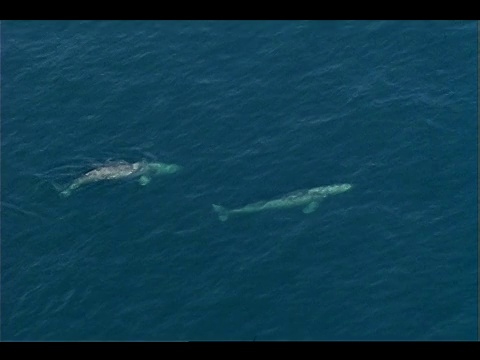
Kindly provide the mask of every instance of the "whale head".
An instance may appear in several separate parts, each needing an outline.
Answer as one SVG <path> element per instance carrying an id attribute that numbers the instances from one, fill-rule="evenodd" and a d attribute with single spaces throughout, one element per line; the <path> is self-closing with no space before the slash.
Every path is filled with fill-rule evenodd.
<path id="1" fill-rule="evenodd" d="M 336 194 L 348 191 L 349 190 L 353 187 L 352 186 L 351 184 L 341 184 L 339 185 L 335 185 L 331 186 L 331 188 L 332 194 Z"/>
<path id="2" fill-rule="evenodd" d="M 333 185 L 322 187 L 314 188 L 310 190 L 309 189 L 309 194 L 315 196 L 325 197 L 326 196 L 338 194 L 345 192 L 351 189 L 353 185 L 349 184 L 339 184 L 337 185 Z"/>
<path id="3" fill-rule="evenodd" d="M 149 170 L 156 174 L 160 175 L 161 174 L 171 174 L 176 173 L 182 170 L 183 168 L 182 166 L 174 164 L 156 163 L 149 163 L 147 166 Z"/>

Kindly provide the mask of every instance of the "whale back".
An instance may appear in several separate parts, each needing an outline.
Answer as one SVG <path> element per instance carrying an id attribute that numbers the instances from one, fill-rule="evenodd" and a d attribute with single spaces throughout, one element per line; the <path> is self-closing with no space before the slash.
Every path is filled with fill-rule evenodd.
<path id="1" fill-rule="evenodd" d="M 93 180 L 113 179 L 122 178 L 128 177 L 135 174 L 141 173 L 143 170 L 141 163 L 135 163 L 131 164 L 127 163 L 118 163 L 120 164 L 103 166 L 92 170 L 86 173 L 83 177 L 89 178 Z"/>

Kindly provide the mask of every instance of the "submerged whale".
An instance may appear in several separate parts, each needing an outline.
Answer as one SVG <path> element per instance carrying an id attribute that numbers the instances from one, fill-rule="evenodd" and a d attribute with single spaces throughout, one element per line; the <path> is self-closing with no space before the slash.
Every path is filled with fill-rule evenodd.
<path id="1" fill-rule="evenodd" d="M 83 185 L 100 181 L 113 180 L 128 178 L 138 178 L 139 185 L 146 186 L 150 181 L 152 176 L 156 176 L 175 173 L 181 170 L 181 166 L 174 164 L 169 164 L 156 162 L 150 163 L 144 161 L 132 163 L 122 162 L 112 165 L 107 165 L 96 168 L 88 172 L 76 179 L 65 189 L 60 192 L 61 196 L 66 197 L 71 195 L 72 191 Z"/>
<path id="2" fill-rule="evenodd" d="M 219 205 L 212 204 L 214 211 L 218 214 L 220 221 L 226 221 L 230 216 L 240 214 L 246 214 L 260 212 L 266 210 L 299 207 L 303 207 L 302 211 L 306 214 L 314 212 L 319 207 L 319 202 L 328 196 L 346 192 L 352 188 L 352 184 L 339 184 L 303 190 L 299 190 L 285 195 L 277 199 L 266 201 L 262 201 L 247 205 L 241 208 L 235 209 L 228 209 Z"/>

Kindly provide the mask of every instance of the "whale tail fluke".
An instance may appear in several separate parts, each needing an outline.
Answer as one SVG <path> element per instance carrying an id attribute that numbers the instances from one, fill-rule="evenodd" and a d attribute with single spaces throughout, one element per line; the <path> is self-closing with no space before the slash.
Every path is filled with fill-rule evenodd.
<path id="1" fill-rule="evenodd" d="M 69 188 L 66 189 L 60 192 L 60 196 L 63 197 L 67 197 L 71 195 L 72 190 Z"/>
<path id="2" fill-rule="evenodd" d="M 54 182 L 50 182 L 53 187 L 54 187 L 56 191 L 60 192 L 64 190 L 65 188 L 65 186 L 62 186 Z"/>
<path id="3" fill-rule="evenodd" d="M 54 182 L 51 182 L 52 186 L 54 187 L 56 191 L 58 191 L 60 196 L 63 197 L 67 197 L 71 195 L 72 191 L 71 187 L 69 185 L 68 187 L 60 185 Z"/>
<path id="4" fill-rule="evenodd" d="M 218 205 L 212 204 L 212 206 L 215 212 L 217 212 L 220 221 L 226 221 L 228 218 L 229 217 L 228 210 L 222 206 Z"/>

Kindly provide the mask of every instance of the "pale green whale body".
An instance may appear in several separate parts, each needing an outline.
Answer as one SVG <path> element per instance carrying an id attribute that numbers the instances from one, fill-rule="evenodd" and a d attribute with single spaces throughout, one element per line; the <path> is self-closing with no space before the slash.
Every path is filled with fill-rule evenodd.
<path id="1" fill-rule="evenodd" d="M 90 171 L 73 181 L 67 188 L 60 192 L 60 195 L 66 197 L 81 186 L 87 184 L 101 181 L 134 178 L 138 178 L 139 184 L 143 186 L 148 184 L 150 181 L 152 176 L 156 176 L 175 173 L 181 170 L 181 166 L 174 164 L 158 163 L 156 162 L 150 163 L 144 161 L 135 163 L 119 162 L 118 164 L 99 167 Z"/>
<path id="2" fill-rule="evenodd" d="M 262 201 L 247 205 L 241 208 L 231 210 L 219 205 L 212 204 L 213 208 L 218 214 L 220 220 L 225 221 L 232 215 L 255 213 L 267 210 L 288 208 L 297 207 L 303 207 L 303 212 L 307 214 L 315 211 L 319 207 L 319 202 L 328 196 L 346 192 L 352 188 L 352 184 L 340 184 L 334 185 L 319 187 L 306 190 L 301 190 L 287 194 L 278 199 L 267 201 Z"/>

